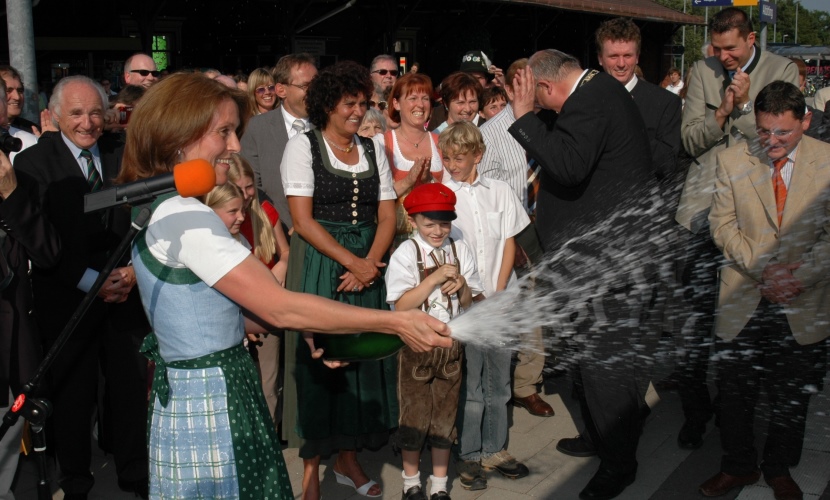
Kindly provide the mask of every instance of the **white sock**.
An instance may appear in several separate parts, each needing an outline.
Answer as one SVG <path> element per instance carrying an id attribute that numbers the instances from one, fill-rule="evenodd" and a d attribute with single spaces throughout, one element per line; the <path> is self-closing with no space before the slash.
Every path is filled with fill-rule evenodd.
<path id="1" fill-rule="evenodd" d="M 411 488 L 415 486 L 421 486 L 420 475 L 420 471 L 413 476 L 407 476 L 405 472 L 402 470 L 403 486 L 403 492 L 405 493 Z"/>
<path id="2" fill-rule="evenodd" d="M 434 475 L 430 475 L 431 487 L 430 491 L 430 495 L 432 495 L 442 491 L 447 493 L 447 487 L 448 477 L 446 476 L 442 478 L 435 477 Z"/>

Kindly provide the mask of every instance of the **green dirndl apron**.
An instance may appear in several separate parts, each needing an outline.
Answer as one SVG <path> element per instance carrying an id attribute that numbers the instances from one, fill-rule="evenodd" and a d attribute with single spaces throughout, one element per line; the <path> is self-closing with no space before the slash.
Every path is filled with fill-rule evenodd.
<path id="1" fill-rule="evenodd" d="M 397 427 L 398 409 L 396 390 L 396 360 L 394 356 L 378 361 L 363 361 L 338 369 L 330 369 L 319 360 L 313 360 L 309 349 L 300 332 L 292 332 L 285 337 L 286 362 L 285 367 L 286 381 L 284 391 L 283 433 L 290 447 L 300 447 L 300 457 L 328 456 L 342 449 L 378 448 L 386 444 L 391 430 Z M 319 252 L 296 233 L 291 239 L 291 254 L 286 286 L 290 290 L 304 292 L 367 308 L 388 310 L 385 286 L 382 280 L 358 293 L 336 293 L 344 269 L 340 264 Z M 373 222 L 331 222 L 317 220 L 340 244 L 357 256 L 366 254 L 374 238 L 376 226 Z"/>
<path id="2" fill-rule="evenodd" d="M 151 451 L 151 466 L 157 470 L 158 484 L 151 485 L 153 498 L 184 498 L 293 499 L 293 494 L 279 441 L 268 414 L 267 406 L 257 382 L 259 378 L 250 356 L 242 344 L 198 358 L 167 363 L 160 356 L 156 337 L 152 333 L 145 338 L 140 351 L 156 363 L 151 394 L 151 410 L 148 415 L 148 441 Z M 171 454 L 171 443 L 162 443 L 171 439 L 176 440 Z M 171 383 L 184 390 L 171 391 Z M 189 390 L 198 387 L 207 387 L 205 391 Z"/>

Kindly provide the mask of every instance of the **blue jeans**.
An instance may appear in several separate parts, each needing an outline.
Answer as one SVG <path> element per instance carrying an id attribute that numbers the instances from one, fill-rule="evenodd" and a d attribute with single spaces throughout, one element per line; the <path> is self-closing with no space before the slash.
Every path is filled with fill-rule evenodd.
<path id="1" fill-rule="evenodd" d="M 507 349 L 485 349 L 475 346 L 465 345 L 463 378 L 457 419 L 458 437 L 458 456 L 464 460 L 479 460 L 501 451 L 505 445 L 508 431 L 507 404 L 511 397 L 510 376 L 512 351 Z"/>

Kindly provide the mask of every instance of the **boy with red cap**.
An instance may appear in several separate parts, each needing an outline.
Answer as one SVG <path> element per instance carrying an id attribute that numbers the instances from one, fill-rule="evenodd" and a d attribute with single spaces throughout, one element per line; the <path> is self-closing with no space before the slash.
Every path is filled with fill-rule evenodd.
<path id="1" fill-rule="evenodd" d="M 463 241 L 455 241 L 449 236 L 454 218 L 456 197 L 452 190 L 441 184 L 432 183 L 418 186 L 403 201 L 410 223 L 416 230 L 412 238 L 393 253 L 386 271 L 387 302 L 396 310 L 420 308 L 430 315 L 447 322 L 471 305 L 474 296 L 482 292 L 472 252 Z M 421 488 L 419 465 L 421 449 L 427 438 L 431 444 L 433 469 L 430 500 L 450 500 L 447 490 L 447 476 L 451 445 L 456 437 L 455 423 L 462 375 L 461 367 L 462 349 L 457 340 L 450 349 L 437 348 L 427 353 L 416 353 L 406 346 L 399 353 L 398 397 L 400 406 L 399 427 L 396 436 L 396 445 L 402 450 L 403 466 L 403 500 L 427 500 Z"/>

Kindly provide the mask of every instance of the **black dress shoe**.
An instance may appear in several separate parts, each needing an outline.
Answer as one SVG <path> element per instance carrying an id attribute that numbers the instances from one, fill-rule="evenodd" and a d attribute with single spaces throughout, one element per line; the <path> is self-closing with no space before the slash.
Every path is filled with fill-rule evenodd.
<path id="1" fill-rule="evenodd" d="M 402 500 L 426 500 L 426 497 L 421 488 L 421 486 L 413 486 L 406 491 L 402 493 Z"/>
<path id="2" fill-rule="evenodd" d="M 87 500 L 88 498 L 88 494 L 84 493 L 70 493 L 68 494 L 64 494 L 64 500 Z"/>
<path id="3" fill-rule="evenodd" d="M 447 492 L 443 491 L 438 491 L 440 492 L 435 493 L 430 496 L 430 500 L 451 500 L 450 496 Z"/>
<path id="4" fill-rule="evenodd" d="M 137 496 L 145 500 L 149 499 L 149 481 L 147 477 L 136 481 L 118 479 L 117 485 L 121 490 L 129 493 L 133 493 Z"/>
<path id="5" fill-rule="evenodd" d="M 636 475 L 636 471 L 625 473 L 619 473 L 601 466 L 586 486 L 580 493 L 579 498 L 585 500 L 609 500 L 615 498 L 625 490 L 625 488 L 634 482 Z"/>
<path id="6" fill-rule="evenodd" d="M 597 450 L 595 446 L 580 435 L 573 438 L 568 438 L 560 439 L 556 446 L 557 451 L 570 456 L 577 457 L 589 457 L 597 455 Z"/>
<path id="7" fill-rule="evenodd" d="M 706 425 L 686 420 L 683 425 L 679 433 L 677 442 L 679 447 L 683 449 L 692 450 L 700 448 L 703 443 L 703 435 L 706 429 Z"/>

